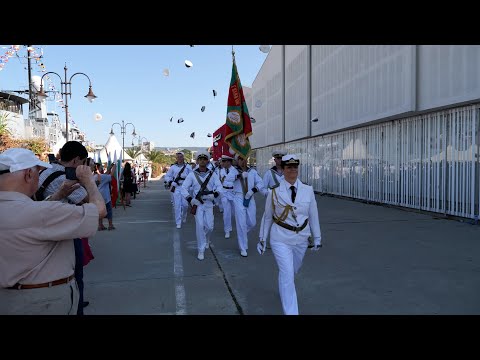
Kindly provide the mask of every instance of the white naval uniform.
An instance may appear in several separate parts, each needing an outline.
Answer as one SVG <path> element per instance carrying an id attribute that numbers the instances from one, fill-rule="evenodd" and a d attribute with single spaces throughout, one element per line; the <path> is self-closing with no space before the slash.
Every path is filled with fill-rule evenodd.
<path id="1" fill-rule="evenodd" d="M 218 206 L 221 213 L 222 211 L 223 213 L 223 204 L 221 198 L 222 200 L 222 196 L 220 196 L 214 199 L 214 205 Z M 213 169 L 213 170 L 215 173 L 219 178 L 220 180 L 220 173 L 221 167 L 214 166 Z"/>
<path id="2" fill-rule="evenodd" d="M 270 189 L 275 186 L 279 184 L 281 179 L 283 179 L 283 174 L 279 174 L 276 166 L 274 166 L 268 170 L 264 175 L 263 179 L 264 187 L 264 192 L 261 192 L 266 196 L 268 193 L 268 189 Z M 264 223 L 265 213 L 263 213 L 261 221 L 259 234 L 261 235 L 263 233 Z"/>
<path id="3" fill-rule="evenodd" d="M 205 202 L 197 206 L 195 217 L 196 227 L 197 247 L 199 252 L 204 252 L 208 241 L 210 245 L 210 237 L 214 227 L 213 201 L 210 196 L 205 196 L 201 199 Z M 185 200 L 192 197 L 190 193 L 190 189 L 194 199 L 201 188 L 201 185 L 194 174 L 197 174 L 202 182 L 203 183 L 211 172 L 211 169 L 201 173 L 198 169 L 193 172 L 189 173 L 181 188 L 181 194 Z M 217 175 L 213 173 L 208 182 L 205 191 L 210 191 L 219 192 L 219 197 L 223 190 L 222 185 Z"/>
<path id="4" fill-rule="evenodd" d="M 250 197 L 250 202 L 247 208 L 244 205 L 244 198 L 246 193 L 242 187 L 242 181 L 241 179 L 243 171 L 239 168 L 233 168 L 237 171 L 233 171 L 230 167 L 230 171 L 225 179 L 224 184 L 233 183 L 233 200 L 237 233 L 237 238 L 240 251 L 248 251 L 248 239 L 247 235 L 256 225 L 256 206 L 254 196 Z M 248 185 L 247 191 L 249 190 L 256 189 L 255 193 L 264 191 L 263 181 L 255 169 L 248 167 L 246 171 L 248 175 L 245 184 Z"/>
<path id="5" fill-rule="evenodd" d="M 316 200 L 312 187 L 302 183 L 298 178 L 294 185 L 296 188 L 296 195 L 295 202 L 292 203 L 290 185 L 285 179 L 282 179 L 278 187 L 268 192 L 265 210 L 265 219 L 263 233 L 259 235 L 261 239 L 266 240 L 270 235 L 270 245 L 274 254 L 279 270 L 279 291 L 283 309 L 284 315 L 298 315 L 298 306 L 295 286 L 294 277 L 300 268 L 308 245 L 308 237 L 312 234 L 315 245 L 321 245 L 321 234 Z M 293 207 L 293 211 L 296 216 L 295 220 L 291 210 L 283 222 L 291 226 L 300 227 L 307 218 L 309 222 L 304 229 L 297 233 L 294 231 L 286 229 L 280 226 L 273 221 L 272 196 L 274 190 L 277 197 L 273 196 L 275 204 L 275 217 L 278 218 L 287 204 Z"/>
<path id="6" fill-rule="evenodd" d="M 233 170 L 237 175 L 238 173 L 235 167 L 231 166 L 228 168 L 221 168 L 219 177 L 221 182 L 223 186 L 224 191 L 221 197 L 223 208 L 223 214 L 224 232 L 232 232 L 232 214 L 234 214 L 235 209 L 234 211 L 233 180 L 227 181 L 227 175 Z M 234 177 L 230 178 L 234 180 Z"/>
<path id="7" fill-rule="evenodd" d="M 173 194 L 173 200 L 175 219 L 176 224 L 181 226 L 182 220 L 185 222 L 187 217 L 188 209 L 188 204 L 184 197 L 181 194 L 180 188 L 183 182 L 187 178 L 188 174 L 192 172 L 190 165 L 185 163 L 181 165 L 176 163 L 172 164 L 165 176 L 165 181 L 169 182 L 173 182 L 185 164 L 186 164 L 185 170 L 182 173 L 180 179 L 177 183 L 175 191 Z M 172 183 L 172 187 L 174 186 Z"/>

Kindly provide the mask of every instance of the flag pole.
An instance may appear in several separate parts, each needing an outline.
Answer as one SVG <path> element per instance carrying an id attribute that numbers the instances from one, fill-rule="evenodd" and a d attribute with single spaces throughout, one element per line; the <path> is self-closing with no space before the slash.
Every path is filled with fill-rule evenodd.
<path id="1" fill-rule="evenodd" d="M 235 54 L 234 47 L 232 44 L 232 61 L 235 62 Z"/>

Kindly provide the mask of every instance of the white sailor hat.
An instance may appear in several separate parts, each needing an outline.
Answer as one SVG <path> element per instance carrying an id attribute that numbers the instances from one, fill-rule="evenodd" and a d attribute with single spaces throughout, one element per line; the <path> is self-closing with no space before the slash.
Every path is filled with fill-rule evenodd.
<path id="1" fill-rule="evenodd" d="M 180 155 L 178 154 L 184 155 L 184 152 L 180 151 L 176 152 L 176 155 Z"/>
<path id="2" fill-rule="evenodd" d="M 208 152 L 204 151 L 199 151 L 196 155 L 196 157 L 197 161 L 200 157 L 205 158 L 208 160 L 210 159 L 210 156 Z"/>
<path id="3" fill-rule="evenodd" d="M 294 154 L 287 154 L 282 157 L 281 165 L 283 166 L 290 165 L 299 165 L 300 161 L 298 157 Z"/>
<path id="4" fill-rule="evenodd" d="M 227 155 L 222 155 L 221 158 L 222 162 L 223 161 L 229 160 L 232 161 L 233 159 L 231 156 Z"/>
<path id="5" fill-rule="evenodd" d="M 286 151 L 280 150 L 276 150 L 272 152 L 272 157 L 281 157 L 287 154 Z"/>

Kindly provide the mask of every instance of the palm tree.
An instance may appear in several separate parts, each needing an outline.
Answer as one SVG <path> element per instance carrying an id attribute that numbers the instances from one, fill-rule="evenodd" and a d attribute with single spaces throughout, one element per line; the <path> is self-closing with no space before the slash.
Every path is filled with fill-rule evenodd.
<path id="1" fill-rule="evenodd" d="M 150 161 L 153 163 L 159 163 L 161 159 L 164 154 L 161 152 L 157 150 L 152 150 L 152 151 L 145 153 L 145 157 Z"/>
<path id="2" fill-rule="evenodd" d="M 141 154 L 141 151 L 139 150 L 135 150 L 135 148 L 129 148 L 124 151 L 133 159 L 134 159 Z"/>

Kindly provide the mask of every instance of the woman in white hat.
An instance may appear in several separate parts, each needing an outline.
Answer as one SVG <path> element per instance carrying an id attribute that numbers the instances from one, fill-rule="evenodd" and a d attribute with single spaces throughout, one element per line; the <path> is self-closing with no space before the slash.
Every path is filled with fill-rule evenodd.
<path id="1" fill-rule="evenodd" d="M 284 178 L 280 180 L 278 185 L 269 190 L 266 202 L 263 231 L 260 235 L 260 241 L 257 248 L 262 255 L 266 248 L 266 240 L 270 234 L 270 245 L 276 260 L 279 271 L 279 291 L 284 315 L 298 315 L 298 306 L 294 278 L 295 274 L 299 271 L 308 245 L 308 239 L 311 234 L 314 240 L 314 246 L 312 250 L 317 251 L 321 246 L 321 234 L 316 200 L 312 187 L 302 183 L 298 178 L 298 168 L 300 161 L 295 155 L 284 155 L 282 159 L 281 166 L 284 171 Z"/>

